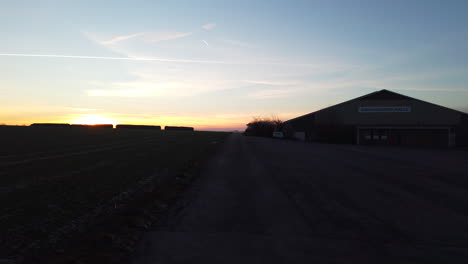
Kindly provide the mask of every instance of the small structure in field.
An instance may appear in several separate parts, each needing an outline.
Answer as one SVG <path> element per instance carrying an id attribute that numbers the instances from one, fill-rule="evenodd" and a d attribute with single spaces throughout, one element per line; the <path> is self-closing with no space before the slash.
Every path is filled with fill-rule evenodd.
<path id="1" fill-rule="evenodd" d="M 161 130 L 161 126 L 149 125 L 133 125 L 119 124 L 115 126 L 117 127 L 115 128 L 120 129 L 131 129 L 148 130 L 156 130 L 160 131 Z"/>
<path id="2" fill-rule="evenodd" d="M 92 125 L 84 124 L 72 124 L 71 127 L 74 128 L 78 128 L 95 129 L 113 129 L 113 125 L 111 124 L 96 124 Z"/>
<path id="3" fill-rule="evenodd" d="M 70 124 L 64 123 L 34 123 L 29 126 L 33 127 L 70 127 Z"/>
<path id="4" fill-rule="evenodd" d="M 194 131 L 194 128 L 192 127 L 174 126 L 165 126 L 165 131 Z"/>

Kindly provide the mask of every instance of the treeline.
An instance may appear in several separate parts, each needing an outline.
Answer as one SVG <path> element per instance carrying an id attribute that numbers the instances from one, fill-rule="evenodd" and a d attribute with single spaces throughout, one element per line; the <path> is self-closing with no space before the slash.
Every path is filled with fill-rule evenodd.
<path id="1" fill-rule="evenodd" d="M 251 122 L 247 124 L 247 127 L 243 134 L 247 136 L 254 136 L 271 137 L 273 136 L 273 132 L 277 131 L 281 131 L 283 126 L 283 121 L 276 117 L 271 117 L 273 118 L 254 118 Z"/>

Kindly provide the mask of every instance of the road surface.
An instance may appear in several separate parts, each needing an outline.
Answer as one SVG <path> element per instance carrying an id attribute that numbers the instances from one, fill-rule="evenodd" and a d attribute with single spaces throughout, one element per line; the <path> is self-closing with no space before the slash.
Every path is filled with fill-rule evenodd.
<path id="1" fill-rule="evenodd" d="M 210 161 L 199 177 L 186 193 L 184 199 L 141 240 L 132 260 L 134 264 L 149 263 L 468 263 L 468 151 L 456 150 L 439 150 L 318 144 L 242 136 L 238 134 L 232 134 L 224 145 L 222 151 Z"/>

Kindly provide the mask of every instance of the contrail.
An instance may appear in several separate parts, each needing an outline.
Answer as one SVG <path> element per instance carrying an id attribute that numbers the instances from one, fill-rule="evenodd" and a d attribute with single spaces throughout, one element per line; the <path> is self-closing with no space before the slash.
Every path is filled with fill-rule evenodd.
<path id="1" fill-rule="evenodd" d="M 92 56 L 70 55 L 46 54 L 29 54 L 7 53 L 0 53 L 0 56 L 21 57 L 38 57 L 59 58 L 63 58 L 86 59 L 92 59 L 113 60 L 117 60 L 140 61 L 145 61 L 168 62 L 173 62 L 196 63 L 202 63 L 223 64 L 234 64 L 230 62 L 217 61 L 197 60 L 173 59 L 162 58 L 144 57 L 116 57 L 96 56 Z"/>
<path id="2" fill-rule="evenodd" d="M 277 62 L 266 62 L 256 61 L 234 62 L 205 60 L 172 59 L 170 58 L 144 57 L 121 57 L 99 56 L 91 56 L 71 55 L 49 54 L 32 54 L 10 53 L 0 53 L 0 56 L 9 57 L 31 57 L 54 58 L 60 58 L 83 59 L 113 60 L 134 61 L 164 62 L 189 63 L 218 64 L 233 65 L 267 65 L 290 66 L 298 66 L 313 67 L 317 68 L 322 67 L 319 65 L 312 64 L 306 63 L 299 63 Z"/>
<path id="3" fill-rule="evenodd" d="M 208 41 L 202 40 L 203 43 L 204 41 L 204 45 L 205 43 L 207 47 L 208 46 L 210 45 L 206 42 Z"/>

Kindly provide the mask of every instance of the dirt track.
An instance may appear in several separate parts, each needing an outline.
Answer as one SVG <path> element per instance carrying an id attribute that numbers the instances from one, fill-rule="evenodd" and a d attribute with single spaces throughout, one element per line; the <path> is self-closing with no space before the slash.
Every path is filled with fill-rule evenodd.
<path id="1" fill-rule="evenodd" d="M 468 257 L 468 152 L 456 150 L 430 150 L 315 144 L 249 137 L 233 134 L 226 142 L 223 150 L 212 160 L 178 206 L 143 238 L 133 258 L 133 263 L 314 263 L 406 263 L 467 263 Z"/>

